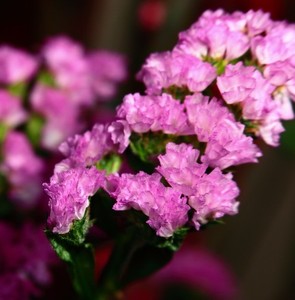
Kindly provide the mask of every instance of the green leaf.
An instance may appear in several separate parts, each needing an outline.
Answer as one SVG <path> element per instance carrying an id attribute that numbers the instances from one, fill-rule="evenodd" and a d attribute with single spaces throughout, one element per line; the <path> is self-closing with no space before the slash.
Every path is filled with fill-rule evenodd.
<path id="1" fill-rule="evenodd" d="M 94 276 L 94 257 L 92 247 L 90 244 L 82 244 L 78 246 L 73 244 L 65 239 L 62 239 L 60 235 L 47 232 L 47 236 L 49 239 L 54 249 L 60 258 L 67 263 L 72 280 L 74 288 L 81 299 L 90 300 L 95 299 L 96 291 Z"/>
<path id="2" fill-rule="evenodd" d="M 87 212 L 83 219 L 74 223 L 71 230 L 68 234 L 58 234 L 47 230 L 46 234 L 51 243 L 52 247 L 60 258 L 67 263 L 72 278 L 73 286 L 81 299 L 90 300 L 95 299 L 96 295 L 96 290 L 94 276 L 94 258 L 92 246 L 91 244 L 85 243 L 85 237 L 91 223 Z"/>

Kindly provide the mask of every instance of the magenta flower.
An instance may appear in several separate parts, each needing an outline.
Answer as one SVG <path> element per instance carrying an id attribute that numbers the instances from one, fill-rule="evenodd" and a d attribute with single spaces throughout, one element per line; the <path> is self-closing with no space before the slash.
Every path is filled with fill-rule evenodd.
<path id="1" fill-rule="evenodd" d="M 163 93 L 161 96 L 142 96 L 137 93 L 133 95 L 131 94 L 124 96 L 123 103 L 117 110 L 117 116 L 127 121 L 133 131 L 137 132 L 158 131 L 162 131 L 168 134 L 191 134 L 192 130 L 187 121 L 187 117 L 184 111 L 184 105 L 174 99 L 168 94 Z"/>
<path id="2" fill-rule="evenodd" d="M 54 232 L 62 234 L 69 232 L 72 224 L 75 220 L 81 220 L 85 213 L 86 209 L 89 205 L 89 197 L 93 196 L 100 187 L 104 186 L 104 173 L 97 170 L 93 167 L 88 169 L 81 167 L 77 168 L 72 168 L 67 171 L 56 173 L 52 176 L 49 183 L 43 183 L 44 189 L 50 198 L 49 202 L 50 214 L 48 221 L 49 225 L 52 226 Z"/>
<path id="3" fill-rule="evenodd" d="M 109 125 L 107 129 L 108 133 L 110 133 L 111 137 L 111 139 L 114 145 L 118 145 L 118 151 L 119 153 L 123 153 L 126 148 L 128 147 L 129 143 L 129 138 L 131 134 L 131 131 L 129 126 L 127 122 L 123 120 L 116 120 Z"/>
<path id="4" fill-rule="evenodd" d="M 76 166 L 90 166 L 94 164 L 102 158 L 106 154 L 114 148 L 114 142 L 112 141 L 112 134 L 108 130 L 108 126 L 100 124 L 95 124 L 91 131 L 87 131 L 82 135 L 76 135 L 73 137 L 68 138 L 68 140 L 64 142 L 60 145 L 59 150 L 68 158 L 70 163 L 73 167 Z M 113 137 L 120 145 L 119 147 L 124 148 L 127 142 L 123 135 L 128 136 L 128 129 L 121 128 L 122 132 L 121 131 L 122 136 L 117 135 L 116 137 L 114 132 Z"/>
<path id="5" fill-rule="evenodd" d="M 9 46 L 0 46 L 0 82 L 6 84 L 12 84 L 28 80 L 36 73 L 39 63 L 36 58 L 29 54 L 21 50 L 19 50 Z"/>
<path id="6" fill-rule="evenodd" d="M 109 176 L 107 190 L 111 196 L 115 198 L 116 202 L 113 207 L 114 210 L 126 210 L 132 208 L 141 211 L 150 218 L 147 222 L 150 226 L 156 230 L 157 235 L 165 237 L 170 237 L 174 232 L 174 231 L 182 226 L 187 222 L 188 218 L 187 214 L 189 207 L 186 203 L 187 199 L 185 197 L 181 197 L 181 193 L 166 187 L 160 182 L 161 176 L 156 173 L 149 175 L 143 172 L 139 172 L 137 175 L 127 174 L 122 174 L 120 177 L 115 175 Z"/>
<path id="7" fill-rule="evenodd" d="M 189 54 L 176 52 L 165 52 L 163 53 L 159 53 L 153 54 L 149 57 L 139 73 L 138 72 L 137 78 L 143 81 L 147 88 L 147 93 L 153 95 L 157 95 L 161 94 L 162 89 L 166 89 L 172 86 L 176 86 L 180 88 L 187 87 L 192 92 L 200 92 L 206 89 L 216 77 L 216 70 L 209 63 L 203 62 L 199 59 Z"/>

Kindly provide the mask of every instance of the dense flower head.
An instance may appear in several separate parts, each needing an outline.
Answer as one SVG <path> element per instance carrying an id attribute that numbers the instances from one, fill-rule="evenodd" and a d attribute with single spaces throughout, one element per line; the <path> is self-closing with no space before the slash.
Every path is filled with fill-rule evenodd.
<path id="1" fill-rule="evenodd" d="M 38 67 L 39 62 L 36 58 L 29 54 L 21 50 L 5 45 L 0 47 L 0 82 L 4 84 L 13 84 L 29 80 L 36 72 Z"/>
<path id="2" fill-rule="evenodd" d="M 225 215 L 235 215 L 238 211 L 238 200 L 239 190 L 229 169 L 244 163 L 255 163 L 263 154 L 254 142 L 259 137 L 272 146 L 278 146 L 281 133 L 284 129 L 280 120 L 289 120 L 294 118 L 291 100 L 295 100 L 295 38 L 295 27 L 284 22 L 275 22 L 270 19 L 270 15 L 261 11 L 237 12 L 230 14 L 220 9 L 216 11 L 207 11 L 187 30 L 179 34 L 178 42 L 171 51 L 150 54 L 136 77 L 144 83 L 146 89 L 144 94 L 127 94 L 117 109 L 115 121 L 104 125 L 96 124 L 91 131 L 70 138 L 60 146 L 60 150 L 67 158 L 56 166 L 51 190 L 46 186 L 53 200 L 66 193 L 70 193 L 70 185 L 65 177 L 72 172 L 76 182 L 80 172 L 87 172 L 92 169 L 84 169 L 95 165 L 101 167 L 100 161 L 110 153 L 115 153 L 123 156 L 131 138 L 130 153 L 146 161 L 152 158 L 149 175 L 141 170 L 135 174 L 124 173 L 107 175 L 105 186 L 101 185 L 115 201 L 114 210 L 136 209 L 143 212 L 148 218 L 147 223 L 162 237 L 170 237 L 182 226 L 193 226 L 198 230 L 201 225 Z M 101 82 L 108 93 L 112 90 L 108 83 L 108 78 L 115 80 L 123 78 L 123 72 L 109 66 L 109 56 L 95 53 L 88 56 L 88 64 L 91 70 L 90 80 L 92 87 L 98 94 Z M 71 211 L 61 217 L 60 213 L 51 213 L 51 219 L 57 224 L 61 223 L 67 225 L 54 225 L 57 232 L 67 232 L 73 220 L 81 217 L 89 203 L 83 197 L 83 205 L 78 217 Z M 68 51 L 79 57 L 84 57 L 83 51 L 77 46 Z M 106 82 L 99 76 L 110 68 L 114 69 L 114 74 L 106 77 Z M 160 165 L 155 167 L 157 155 Z M 95 191 L 87 193 L 90 198 Z M 72 70 L 80 69 L 73 65 Z"/>
<path id="3" fill-rule="evenodd" d="M 137 93 L 135 94 L 129 94 L 124 97 L 122 105 L 118 108 L 117 113 L 118 118 L 125 119 L 128 123 L 133 131 L 141 133 L 151 131 L 162 131 L 168 134 L 188 134 L 193 132 L 187 121 L 187 117 L 184 111 L 184 106 L 170 95 L 165 93 L 159 96 L 151 96 L 147 95 L 143 96 Z"/>
<path id="4" fill-rule="evenodd" d="M 209 56 L 215 59 L 220 59 L 224 58 L 227 60 L 233 60 L 243 55 L 250 47 L 250 40 L 248 36 L 241 31 L 241 24 L 236 18 L 226 14 L 221 10 L 214 11 L 216 12 L 207 11 L 201 16 L 199 20 L 190 27 L 187 31 L 180 33 L 179 38 L 180 42 L 176 46 L 177 51 L 193 54 L 200 58 L 207 56 Z M 233 26 L 234 23 L 237 26 Z"/>
<path id="5" fill-rule="evenodd" d="M 122 153 L 129 144 L 130 129 L 128 123 L 122 120 L 112 122 L 111 124 L 95 124 L 91 130 L 81 135 L 76 134 L 75 136 L 69 138 L 59 146 L 60 152 L 68 159 L 61 164 L 65 163 L 72 167 L 81 166 L 89 166 L 93 165 L 101 159 L 107 154 L 112 151 Z"/>
<path id="6" fill-rule="evenodd" d="M 159 236 L 168 237 L 172 235 L 174 231 L 182 226 L 187 222 L 188 218 L 187 213 L 190 207 L 186 204 L 187 199 L 181 196 L 181 193 L 171 188 L 165 186 L 160 182 L 161 176 L 156 173 L 149 175 L 143 172 L 139 172 L 138 174 L 123 174 L 119 177 L 114 175 L 109 177 L 107 190 L 110 195 L 116 199 L 113 209 L 116 210 L 124 210 L 132 208 L 142 211 L 150 219 L 146 222 L 153 228 L 154 228 Z"/>
<path id="7" fill-rule="evenodd" d="M 21 100 L 7 92 L 6 90 L 0 90 L 0 123 L 1 123 L 8 127 L 12 127 L 12 128 L 17 126 L 24 122 L 27 118 L 28 114 L 22 106 Z"/>
<path id="8" fill-rule="evenodd" d="M 61 234 L 67 233 L 70 229 L 73 221 L 82 219 L 89 204 L 89 197 L 94 195 L 97 190 L 104 185 L 104 176 L 103 172 L 100 172 L 93 167 L 87 169 L 82 167 L 74 168 L 64 171 L 55 173 L 51 178 L 49 183 L 44 183 L 44 189 L 50 198 L 49 204 L 50 210 L 50 215 L 48 221 L 49 225 L 53 228 L 53 232 L 57 232 Z"/>
<path id="9" fill-rule="evenodd" d="M 88 106 L 94 103 L 97 99 L 108 99 L 114 95 L 117 89 L 118 83 L 124 80 L 127 76 L 126 63 L 123 57 L 117 53 L 108 51 L 97 51 L 88 54 L 79 43 L 74 41 L 67 37 L 63 36 L 59 36 L 48 40 L 45 44 L 42 50 L 42 54 L 45 64 L 49 70 L 54 76 L 55 83 L 67 92 L 73 103 L 84 106 Z"/>
<path id="10" fill-rule="evenodd" d="M 165 178 L 170 185 L 176 190 L 187 196 L 189 200 L 189 204 L 195 211 L 193 219 L 196 229 L 199 229 L 200 225 L 207 222 L 211 218 L 219 218 L 226 214 L 236 214 L 238 203 L 235 199 L 239 195 L 239 190 L 230 173 L 223 174 L 220 168 L 216 168 L 208 174 L 206 172 L 208 165 L 203 163 L 199 164 L 197 160 L 199 153 L 197 150 L 193 149 L 191 145 L 185 144 L 177 145 L 173 143 L 169 143 L 166 147 L 166 154 L 159 156 L 160 165 L 157 169 Z"/>
<path id="11" fill-rule="evenodd" d="M 187 87 L 190 92 L 200 92 L 206 89 L 215 78 L 216 76 L 216 69 L 208 63 L 204 62 L 190 54 L 175 52 L 165 52 L 161 53 L 152 54 L 147 60 L 138 74 L 137 77 L 143 81 L 147 88 L 147 93 L 157 95 L 161 93 L 162 89 L 166 89 L 172 86 L 183 87 Z"/>

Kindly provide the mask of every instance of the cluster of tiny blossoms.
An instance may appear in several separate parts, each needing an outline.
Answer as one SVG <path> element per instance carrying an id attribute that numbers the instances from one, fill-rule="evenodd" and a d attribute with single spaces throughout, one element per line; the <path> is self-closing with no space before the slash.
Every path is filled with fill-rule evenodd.
<path id="1" fill-rule="evenodd" d="M 235 166 L 246 163 L 257 162 L 262 153 L 253 141 L 259 137 L 271 146 L 278 146 L 280 133 L 284 130 L 280 120 L 294 119 L 291 100 L 294 100 L 295 50 L 295 27 L 285 22 L 271 21 L 269 14 L 260 11 L 238 12 L 229 15 L 222 10 L 207 11 L 187 30 L 179 34 L 179 41 L 171 51 L 152 54 L 147 60 L 138 74 L 138 79 L 144 82 L 146 89 L 144 96 L 138 93 L 126 95 L 117 110 L 117 120 L 107 126 L 96 125 L 93 130 L 68 140 L 59 147 L 67 158 L 56 166 L 54 175 L 49 184 L 45 184 L 45 189 L 50 196 L 50 222 L 54 232 L 65 233 L 70 230 L 73 221 L 81 219 L 90 203 L 89 199 L 99 188 L 103 188 L 114 200 L 113 210 L 135 209 L 143 212 L 148 218 L 147 222 L 161 237 L 170 237 L 178 229 L 184 226 L 199 228 L 208 221 L 237 213 L 239 204 L 236 200 L 239 190 L 230 171 Z M 136 174 L 115 173 L 108 175 L 96 168 L 100 160 L 116 152 L 120 154 L 128 147 L 142 158 L 142 152 L 147 151 L 151 161 L 155 166 L 154 173 L 148 174 L 142 171 Z"/>
<path id="2" fill-rule="evenodd" d="M 87 123 L 83 118 L 83 111 L 88 110 L 94 110 L 98 103 L 111 98 L 116 92 L 118 83 L 126 77 L 126 66 L 124 57 L 119 54 L 102 50 L 90 52 L 86 52 L 81 45 L 66 37 L 61 36 L 48 39 L 41 48 L 38 54 L 34 55 L 7 45 L 0 45 L 0 147 L 1 152 L 0 163 L 0 175 L 4 177 L 7 190 L 8 198 L 15 199 L 25 206 L 29 206 L 40 198 L 41 190 L 42 175 L 46 171 L 43 157 L 37 155 L 40 149 L 47 152 L 47 159 L 51 156 L 56 154 L 58 145 L 65 139 L 83 129 L 83 123 Z"/>
<path id="3" fill-rule="evenodd" d="M 48 39 L 42 46 L 37 54 L 31 54 L 7 45 L 0 45 L 0 187 L 1 209 L 0 232 L 3 241 L 0 250 L 0 299 L 34 299 L 42 296 L 42 290 L 51 283 L 51 266 L 57 262 L 55 254 L 43 232 L 44 200 L 41 184 L 54 163 L 61 158 L 56 147 L 65 139 L 93 124 L 90 115 L 94 120 L 98 108 L 103 108 L 103 103 L 114 96 L 119 83 L 127 76 L 127 70 L 125 60 L 121 54 L 100 50 L 86 52 L 81 45 L 67 37 L 61 36 Z M 89 177 L 83 182 L 84 174 L 91 175 L 91 171 L 79 173 L 79 183 L 84 187 Z M 91 181 L 87 191 L 91 193 Z"/>

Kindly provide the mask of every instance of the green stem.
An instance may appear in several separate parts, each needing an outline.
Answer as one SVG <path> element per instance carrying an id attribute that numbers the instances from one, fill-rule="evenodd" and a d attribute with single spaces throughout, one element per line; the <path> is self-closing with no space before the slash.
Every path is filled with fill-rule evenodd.
<path id="1" fill-rule="evenodd" d="M 136 235 L 134 230 L 131 229 L 127 232 L 119 236 L 116 241 L 110 258 L 106 266 L 103 271 L 102 275 L 98 284 L 98 291 L 97 295 L 96 300 L 100 300 L 121 299 L 122 295 L 121 293 L 122 285 L 122 278 L 124 274 L 127 269 L 130 262 L 135 251 L 143 245 L 143 241 Z"/>

